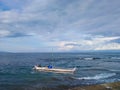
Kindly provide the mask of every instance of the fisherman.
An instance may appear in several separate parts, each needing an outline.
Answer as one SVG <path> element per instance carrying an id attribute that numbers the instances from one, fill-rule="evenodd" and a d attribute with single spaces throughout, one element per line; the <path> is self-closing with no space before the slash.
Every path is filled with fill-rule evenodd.
<path id="1" fill-rule="evenodd" d="M 48 65 L 48 68 L 51 69 L 52 67 L 52 65 Z"/>
<path id="2" fill-rule="evenodd" d="M 39 67 L 41 67 L 41 64 L 36 65 Z"/>

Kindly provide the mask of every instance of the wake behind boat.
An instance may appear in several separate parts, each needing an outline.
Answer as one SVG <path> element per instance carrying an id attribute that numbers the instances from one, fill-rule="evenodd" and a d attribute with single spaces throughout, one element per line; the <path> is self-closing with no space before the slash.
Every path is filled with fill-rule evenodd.
<path id="1" fill-rule="evenodd" d="M 67 69 L 54 68 L 43 67 L 35 65 L 34 68 L 36 70 L 41 71 L 50 72 L 63 73 L 74 73 L 76 69 L 77 68 Z"/>

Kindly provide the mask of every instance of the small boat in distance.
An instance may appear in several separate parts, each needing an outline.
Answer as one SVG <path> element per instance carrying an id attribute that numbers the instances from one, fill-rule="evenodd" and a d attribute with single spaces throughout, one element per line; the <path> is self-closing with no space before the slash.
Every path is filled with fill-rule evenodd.
<path id="1" fill-rule="evenodd" d="M 38 71 L 50 72 L 61 73 L 74 73 L 76 69 L 77 68 L 67 69 L 54 68 L 43 67 L 35 65 L 33 69 L 34 69 Z"/>

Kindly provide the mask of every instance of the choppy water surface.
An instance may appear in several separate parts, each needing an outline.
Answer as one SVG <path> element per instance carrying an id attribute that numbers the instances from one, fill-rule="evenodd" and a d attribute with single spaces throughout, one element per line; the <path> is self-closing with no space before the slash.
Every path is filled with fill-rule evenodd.
<path id="1" fill-rule="evenodd" d="M 89 85 L 103 83 L 120 81 L 120 53 L 112 53 L 94 52 L 90 52 L 88 53 L 53 53 L 53 55 L 50 53 L 0 53 L 0 90 L 51 90 L 62 90 L 66 89 L 70 87 L 76 86 Z M 57 68 L 72 68 L 77 67 L 77 69 L 75 73 L 73 74 L 63 74 L 48 72 L 39 72 L 35 71 L 32 69 L 35 64 L 41 64 L 42 66 L 46 66 L 50 64 Z"/>

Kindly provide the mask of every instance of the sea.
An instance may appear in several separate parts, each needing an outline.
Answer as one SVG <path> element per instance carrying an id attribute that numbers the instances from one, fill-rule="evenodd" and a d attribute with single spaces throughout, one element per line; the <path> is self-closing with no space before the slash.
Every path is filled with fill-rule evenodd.
<path id="1" fill-rule="evenodd" d="M 66 90 L 69 88 L 75 87 L 78 86 L 84 86 L 100 84 L 105 83 L 117 82 L 120 81 L 120 52 L 81 52 L 79 53 L 0 53 L 0 90 Z M 61 73 L 49 72 L 37 71 L 33 69 L 34 65 L 38 65 L 39 64 L 45 66 L 52 65 L 54 69 L 55 68 L 64 68 L 62 69 L 72 68 L 76 67 L 77 68 L 75 72 L 73 73 Z"/>

